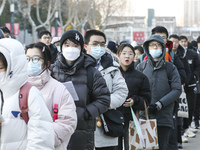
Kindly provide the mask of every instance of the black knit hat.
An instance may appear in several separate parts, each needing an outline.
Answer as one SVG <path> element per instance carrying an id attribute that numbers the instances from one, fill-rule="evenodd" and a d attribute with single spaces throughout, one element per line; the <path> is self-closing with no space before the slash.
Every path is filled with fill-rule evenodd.
<path id="1" fill-rule="evenodd" d="M 83 50 L 84 42 L 83 41 L 83 37 L 80 32 L 79 32 L 76 30 L 69 30 L 64 33 L 63 34 L 60 40 L 60 47 L 62 52 L 62 46 L 64 42 L 68 39 L 73 39 L 80 43 L 81 48 L 81 52 Z"/>

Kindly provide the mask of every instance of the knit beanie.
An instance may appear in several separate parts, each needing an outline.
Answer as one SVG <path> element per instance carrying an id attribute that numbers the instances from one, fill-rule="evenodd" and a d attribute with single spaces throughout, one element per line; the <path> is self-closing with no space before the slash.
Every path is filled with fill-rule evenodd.
<path id="1" fill-rule="evenodd" d="M 116 54 L 117 52 L 116 43 L 112 41 L 109 41 L 108 46 L 107 44 L 107 48 L 109 48 L 112 52 Z"/>
<path id="2" fill-rule="evenodd" d="M 83 37 L 80 32 L 79 32 L 76 30 L 69 30 L 64 33 L 63 34 L 60 40 L 60 47 L 62 52 L 62 46 L 64 42 L 68 39 L 73 39 L 80 43 L 81 48 L 81 52 L 83 50 L 84 42 L 83 41 Z"/>

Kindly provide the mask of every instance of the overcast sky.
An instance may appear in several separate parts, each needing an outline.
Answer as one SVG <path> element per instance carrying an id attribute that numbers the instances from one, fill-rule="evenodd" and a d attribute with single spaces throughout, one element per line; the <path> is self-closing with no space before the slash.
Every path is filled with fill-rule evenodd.
<path id="1" fill-rule="evenodd" d="M 126 4 L 129 6 L 128 11 L 129 12 L 125 14 L 127 15 L 142 16 L 146 16 L 148 7 L 149 8 L 153 8 L 155 11 L 155 16 L 175 16 L 177 20 L 177 25 L 180 25 L 183 18 L 183 6 L 184 0 L 128 0 L 130 1 Z M 133 10 L 132 12 L 130 11 Z M 130 7 L 131 5 L 131 9 Z"/>

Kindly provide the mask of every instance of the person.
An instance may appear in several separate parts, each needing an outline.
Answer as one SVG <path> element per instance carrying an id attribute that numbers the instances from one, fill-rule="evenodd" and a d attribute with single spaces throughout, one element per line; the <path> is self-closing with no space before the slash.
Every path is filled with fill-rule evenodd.
<path id="1" fill-rule="evenodd" d="M 176 67 L 171 63 L 166 61 L 165 58 L 166 50 L 165 43 L 163 39 L 160 35 L 152 34 L 144 43 L 144 50 L 147 56 L 147 60 L 144 61 L 137 66 L 136 69 L 144 73 L 148 78 L 150 83 L 151 93 L 151 102 L 148 108 L 149 116 L 151 118 L 156 118 L 157 122 L 158 137 L 159 149 L 162 150 L 166 150 L 169 139 L 170 131 L 173 127 L 173 111 L 175 102 L 179 97 L 181 93 L 181 83 L 179 74 Z"/>
<path id="2" fill-rule="evenodd" d="M 83 53 L 84 44 L 82 35 L 76 30 L 67 30 L 62 36 L 60 41 L 60 45 L 62 53 L 58 54 L 57 60 L 50 68 L 52 72 L 52 76 L 59 81 L 63 83 L 71 81 L 73 83 L 75 90 L 77 94 L 77 99 L 75 99 L 76 110 L 78 118 L 78 123 L 75 132 L 71 137 L 70 141 L 68 145 L 68 150 L 94 150 L 94 134 L 96 119 L 96 117 L 103 113 L 107 111 L 110 104 L 110 93 L 107 87 L 104 79 L 101 75 L 99 71 L 95 68 L 96 60 L 92 57 Z"/>
<path id="3" fill-rule="evenodd" d="M 55 62 L 58 52 L 58 51 L 55 45 L 51 44 L 52 36 L 50 32 L 46 30 L 42 31 L 40 31 L 38 35 L 38 37 L 39 41 L 47 45 L 51 51 L 52 57 L 51 65 L 52 64 Z"/>
<path id="4" fill-rule="evenodd" d="M 173 34 L 169 36 L 169 40 L 173 42 L 173 45 L 172 50 L 179 58 L 182 62 L 184 66 L 186 74 L 186 78 L 184 81 L 182 78 L 181 82 L 183 86 L 188 86 L 189 82 L 190 82 L 191 76 L 192 74 L 188 63 L 187 56 L 185 54 L 185 50 L 179 43 L 180 37 L 178 35 L 174 34 Z M 175 128 L 175 129 L 171 131 L 170 139 L 169 144 L 169 149 L 172 149 L 172 144 L 174 147 L 178 145 L 178 148 L 183 148 L 182 146 L 182 142 L 188 142 L 188 139 L 186 137 L 182 136 L 181 132 L 182 126 L 182 119 L 184 118 L 177 117 L 177 108 L 175 114 L 174 118 Z M 177 133 L 177 139 L 176 137 L 174 133 Z M 177 123 L 177 127 L 176 125 Z"/>
<path id="5" fill-rule="evenodd" d="M 195 50 L 188 49 L 188 40 L 186 36 L 180 36 L 180 40 L 179 42 L 183 47 L 185 50 L 185 54 L 187 58 L 188 63 L 192 74 L 188 85 L 184 87 L 185 92 L 188 103 L 189 114 L 189 118 L 184 118 L 183 121 L 183 127 L 185 130 L 184 136 L 187 137 L 194 137 L 197 135 L 192 132 L 197 132 L 197 130 L 192 128 L 191 127 L 192 118 L 194 114 L 195 108 L 196 99 L 196 95 L 194 92 L 194 90 L 196 86 L 196 80 L 194 79 L 198 78 L 199 74 L 200 67 L 200 63 L 198 57 L 197 52 L 193 51 Z"/>
<path id="6" fill-rule="evenodd" d="M 98 30 L 90 30 L 85 33 L 84 40 L 84 47 L 86 51 L 86 53 L 92 56 L 97 60 L 97 64 L 96 67 L 101 73 L 106 82 L 108 88 L 111 94 L 110 99 L 111 100 L 109 109 L 115 109 L 119 107 L 124 103 L 128 93 L 128 89 L 124 79 L 121 75 L 121 73 L 119 69 L 119 64 L 115 61 L 113 60 L 112 55 L 106 52 L 105 48 L 106 38 L 105 34 L 102 32 Z M 114 150 L 118 144 L 118 137 L 113 137 L 105 135 L 104 132 L 103 126 L 97 126 L 95 133 L 95 149 L 98 150 Z"/>
<path id="7" fill-rule="evenodd" d="M 109 41 L 107 47 L 108 48 L 114 53 L 116 54 L 117 53 L 117 49 L 116 44 L 114 41 Z"/>
<path id="8" fill-rule="evenodd" d="M 29 119 L 27 125 L 25 120 L 21 118 L 21 113 L 19 105 L 19 99 L 20 97 L 19 92 L 21 87 L 26 83 L 28 79 L 27 64 L 26 58 L 23 47 L 21 43 L 14 39 L 9 38 L 0 39 L 0 78 L 1 100 L 0 102 L 2 119 L 1 126 L 1 150 L 22 149 L 41 149 L 50 150 L 54 149 L 54 141 L 53 122 L 49 112 L 44 102 L 42 95 L 36 87 L 32 86 L 29 91 L 27 102 L 28 100 L 28 115 Z"/>
<path id="9" fill-rule="evenodd" d="M 55 149 L 58 150 L 66 150 L 69 140 L 71 136 L 74 132 L 76 127 L 77 121 L 76 108 L 73 99 L 71 95 L 63 84 L 54 79 L 50 76 L 50 72 L 48 68 L 49 68 L 51 60 L 51 53 L 49 48 L 44 44 L 40 42 L 36 43 L 34 43 L 26 46 L 26 56 L 28 64 L 28 80 L 29 82 L 40 90 L 44 98 L 45 103 L 50 113 L 54 120 L 54 125 L 55 145 Z M 58 106 L 55 105 L 57 104 Z"/>
<path id="10" fill-rule="evenodd" d="M 6 27 L 1 27 L 0 29 L 3 31 L 5 39 L 6 38 L 11 38 L 11 34 L 9 29 Z"/>
<path id="11" fill-rule="evenodd" d="M 5 38 L 4 35 L 3 31 L 0 29 L 0 39 Z"/>
<path id="12" fill-rule="evenodd" d="M 136 62 L 139 58 L 144 52 L 143 47 L 139 46 L 135 46 L 134 48 L 133 46 L 135 55 L 134 58 L 133 62 L 134 61 L 135 64 Z"/>
<path id="13" fill-rule="evenodd" d="M 61 53 L 60 49 L 60 38 L 62 37 L 53 37 L 53 40 L 52 38 L 51 44 L 55 45 L 59 53 L 60 51 Z"/>
<path id="14" fill-rule="evenodd" d="M 124 126 L 124 135 L 119 138 L 118 145 L 118 150 L 122 150 L 123 148 L 123 137 L 124 139 L 124 150 L 129 150 L 129 142 L 128 138 L 129 128 L 129 121 L 132 120 L 131 112 L 130 107 L 130 103 L 131 101 L 131 105 L 134 111 L 139 110 L 144 110 L 144 101 L 146 102 L 147 106 L 150 104 L 151 98 L 150 86 L 148 78 L 142 73 L 134 69 L 134 57 L 135 53 L 134 49 L 131 45 L 127 43 L 128 44 L 123 44 L 119 46 L 118 52 L 117 52 L 120 59 L 121 64 L 120 66 L 120 70 L 125 80 L 128 87 L 129 92 L 127 98 L 126 96 L 126 101 L 119 109 L 123 114 L 125 119 Z"/>

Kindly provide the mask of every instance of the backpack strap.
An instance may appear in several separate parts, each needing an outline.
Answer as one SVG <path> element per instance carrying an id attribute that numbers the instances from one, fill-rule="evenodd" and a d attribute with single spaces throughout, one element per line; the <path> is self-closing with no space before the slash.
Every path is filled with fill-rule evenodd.
<path id="1" fill-rule="evenodd" d="M 27 125 L 29 120 L 28 111 L 28 99 L 30 88 L 33 86 L 28 82 L 27 82 L 20 88 L 19 97 L 19 106 L 21 111 L 20 115 L 24 120 L 26 123 Z"/>
<path id="2" fill-rule="evenodd" d="M 88 91 L 88 96 L 89 100 L 92 100 L 92 93 L 93 89 L 92 91 L 93 83 L 93 76 L 94 72 L 93 71 L 93 67 L 92 66 L 88 66 L 87 69 L 87 85 L 89 92 Z"/>

